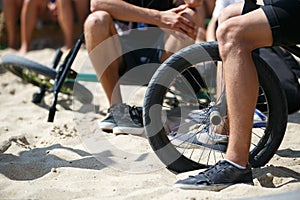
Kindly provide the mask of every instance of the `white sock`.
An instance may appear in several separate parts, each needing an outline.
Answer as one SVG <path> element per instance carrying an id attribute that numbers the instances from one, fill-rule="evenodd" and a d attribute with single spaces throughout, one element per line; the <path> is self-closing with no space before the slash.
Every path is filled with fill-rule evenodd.
<path id="1" fill-rule="evenodd" d="M 231 161 L 227 159 L 224 159 L 231 164 L 239 169 L 246 169 L 246 167 L 244 167 L 235 163 L 236 162 Z"/>

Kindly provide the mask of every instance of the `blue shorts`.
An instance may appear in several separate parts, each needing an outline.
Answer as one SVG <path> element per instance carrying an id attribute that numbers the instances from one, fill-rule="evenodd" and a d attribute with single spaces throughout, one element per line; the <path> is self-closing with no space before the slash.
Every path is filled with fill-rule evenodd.
<path id="1" fill-rule="evenodd" d="M 264 0 L 264 6 L 261 7 L 265 13 L 269 22 L 272 31 L 273 39 L 273 45 L 293 45 L 300 44 L 300 0 Z"/>

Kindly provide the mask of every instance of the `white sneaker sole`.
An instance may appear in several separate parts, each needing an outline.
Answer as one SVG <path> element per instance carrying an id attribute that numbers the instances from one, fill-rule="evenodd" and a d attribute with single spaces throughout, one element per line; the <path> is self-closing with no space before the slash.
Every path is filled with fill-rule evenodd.
<path id="1" fill-rule="evenodd" d="M 224 189 L 234 184 L 223 184 L 207 185 L 193 185 L 177 184 L 176 183 L 172 186 L 175 188 L 177 188 L 189 190 L 200 190 L 215 191 L 219 191 Z"/>
<path id="2" fill-rule="evenodd" d="M 138 128 L 132 127 L 121 127 L 117 126 L 119 127 L 114 127 L 112 131 L 113 131 L 114 134 L 126 134 L 139 135 L 143 135 L 145 132 L 143 127 L 136 127 Z"/>
<path id="3" fill-rule="evenodd" d="M 116 124 L 111 123 L 107 122 L 98 121 L 98 126 L 101 130 L 106 131 L 112 131 L 114 127 L 115 129 L 116 125 Z"/>

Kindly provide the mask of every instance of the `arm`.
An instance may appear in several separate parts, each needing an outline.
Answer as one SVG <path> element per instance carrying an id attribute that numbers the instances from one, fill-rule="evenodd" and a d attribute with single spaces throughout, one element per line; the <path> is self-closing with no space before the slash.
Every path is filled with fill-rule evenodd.
<path id="1" fill-rule="evenodd" d="M 155 24 L 160 20 L 159 11 L 151 9 L 139 7 L 128 3 L 122 0 L 92 0 L 91 3 L 91 10 L 92 12 L 99 11 L 99 10 L 108 12 L 111 16 L 115 19 L 133 22 L 140 22 L 142 19 L 144 23 Z"/>
<path id="2" fill-rule="evenodd" d="M 91 11 L 93 12 L 101 10 L 107 12 L 115 19 L 126 21 L 137 22 L 143 22 L 148 24 L 152 24 L 162 28 L 166 28 L 182 32 L 193 33 L 195 30 L 195 24 L 188 19 L 178 14 L 185 9 L 186 9 L 186 5 L 180 6 L 179 7 L 164 11 L 160 11 L 152 9 L 140 7 L 130 4 L 122 0 L 91 0 Z"/>

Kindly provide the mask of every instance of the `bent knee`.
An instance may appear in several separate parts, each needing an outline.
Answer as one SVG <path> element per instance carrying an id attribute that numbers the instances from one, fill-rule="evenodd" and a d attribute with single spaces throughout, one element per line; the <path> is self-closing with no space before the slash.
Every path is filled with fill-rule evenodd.
<path id="1" fill-rule="evenodd" d="M 84 29 L 88 31 L 88 30 L 101 29 L 104 31 L 109 29 L 109 27 L 113 22 L 113 20 L 109 13 L 108 13 L 104 11 L 98 11 L 91 13 L 86 19 L 84 25 Z"/>
<path id="2" fill-rule="evenodd" d="M 241 15 L 244 4 L 244 2 L 238 2 L 240 3 L 235 3 L 228 6 L 223 9 L 218 18 L 219 23 L 221 23 L 229 19 L 230 18 Z"/>
<path id="3" fill-rule="evenodd" d="M 187 8 L 180 13 L 183 16 L 191 20 L 196 24 L 200 24 L 205 21 L 205 12 L 203 12 L 203 8 L 202 7 L 199 7 L 195 8 Z"/>
<path id="4" fill-rule="evenodd" d="M 233 21 L 229 19 L 221 24 L 219 26 L 216 33 L 217 40 L 219 45 L 219 49 L 221 57 L 224 58 L 229 52 L 234 51 L 238 53 L 240 51 L 250 51 L 251 47 L 251 45 L 244 36 L 244 32 L 243 27 Z"/>

